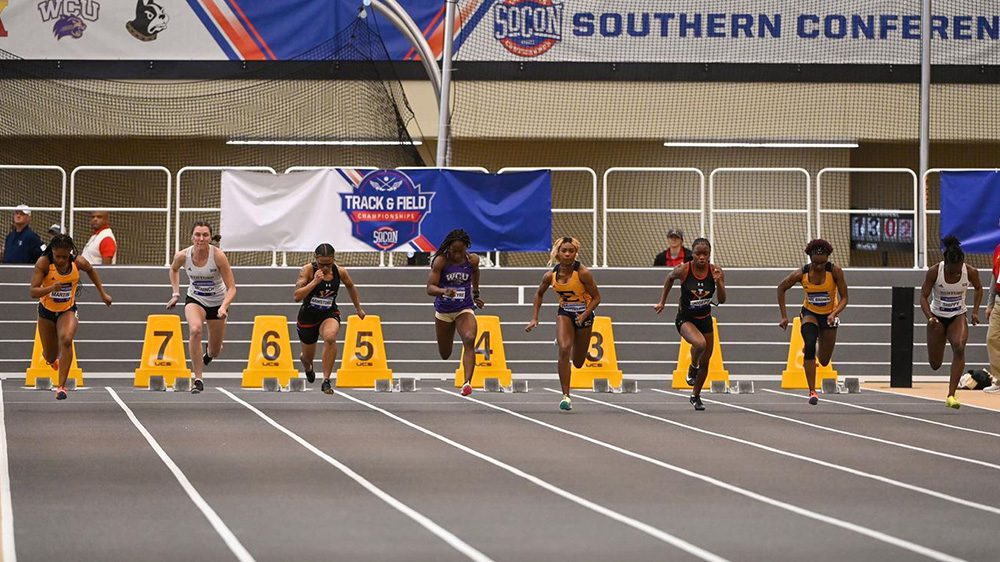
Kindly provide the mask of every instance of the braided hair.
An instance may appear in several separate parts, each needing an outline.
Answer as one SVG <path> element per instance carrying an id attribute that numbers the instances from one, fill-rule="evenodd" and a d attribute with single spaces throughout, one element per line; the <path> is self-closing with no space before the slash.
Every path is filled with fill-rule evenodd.
<path id="1" fill-rule="evenodd" d="M 43 253 L 50 261 L 54 261 L 53 256 L 53 249 L 69 249 L 71 256 L 75 255 L 77 251 L 73 239 L 68 234 L 56 234 L 51 239 Z"/>
<path id="2" fill-rule="evenodd" d="M 431 259 L 432 262 L 437 257 L 447 252 L 451 245 L 456 241 L 461 242 L 465 245 L 467 249 L 471 247 L 471 239 L 468 233 L 462 229 L 454 229 L 448 233 L 433 255 Z"/>

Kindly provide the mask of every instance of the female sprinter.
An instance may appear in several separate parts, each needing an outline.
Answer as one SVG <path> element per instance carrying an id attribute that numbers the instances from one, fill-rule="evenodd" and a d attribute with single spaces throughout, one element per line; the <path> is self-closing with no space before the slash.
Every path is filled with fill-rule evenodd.
<path id="1" fill-rule="evenodd" d="M 335 250 L 332 245 L 325 243 L 316 247 L 314 261 L 303 266 L 300 272 L 293 295 L 294 301 L 303 303 L 298 313 L 296 327 L 301 345 L 300 360 L 305 370 L 307 380 L 311 383 L 315 382 L 314 359 L 317 340 L 322 337 L 324 344 L 322 360 L 324 374 L 321 390 L 328 395 L 334 393 L 331 383 L 331 376 L 337 352 L 336 340 L 341 324 L 340 313 L 336 301 L 341 281 L 347 290 L 359 318 L 364 319 L 365 313 L 361 306 L 358 292 L 346 269 L 336 264 L 334 260 Z"/>
<path id="2" fill-rule="evenodd" d="M 76 301 L 77 288 L 80 280 L 80 271 L 86 272 L 94 284 L 103 302 L 109 307 L 112 303 L 112 297 L 106 293 L 97 272 L 86 259 L 74 255 L 75 247 L 71 236 L 59 234 L 53 237 L 42 256 L 36 262 L 29 291 L 30 297 L 39 299 L 37 325 L 44 360 L 58 372 L 57 400 L 67 399 L 65 385 L 73 359 L 73 341 L 79 324 Z"/>
<path id="3" fill-rule="evenodd" d="M 973 325 L 979 324 L 978 311 L 982 301 L 983 289 L 977 269 L 964 263 L 964 253 L 958 239 L 951 235 L 942 240 L 944 247 L 944 260 L 935 267 L 929 268 L 921 289 L 920 305 L 927 320 L 927 347 L 930 366 L 935 370 L 942 366 L 946 339 L 950 343 L 953 353 L 948 394 L 946 398 L 946 405 L 957 410 L 960 406 L 955 393 L 965 367 L 965 348 L 969 334 L 965 315 L 967 310 L 966 297 L 970 282 L 976 292 L 971 320 Z"/>
<path id="4" fill-rule="evenodd" d="M 567 411 L 572 409 L 570 394 L 571 373 L 570 358 L 577 368 L 581 368 L 584 364 L 588 350 L 595 316 L 594 312 L 601 300 L 598 288 L 590 271 L 576 259 L 581 245 L 577 239 L 563 236 L 552 248 L 549 265 L 555 267 L 544 274 L 533 301 L 533 317 L 524 330 L 529 333 L 539 324 L 538 316 L 546 290 L 550 287 L 559 295 L 559 306 L 556 318 L 556 330 L 558 349 L 558 372 L 563 394 L 559 407 Z"/>
<path id="5" fill-rule="evenodd" d="M 777 286 L 777 297 L 781 318 L 779 325 L 783 330 L 787 328 L 788 322 L 785 300 L 785 292 L 797 283 L 802 283 L 805 295 L 801 312 L 801 332 L 804 344 L 803 353 L 803 366 L 809 390 L 808 404 L 817 405 L 818 398 L 815 388 L 817 348 L 819 361 L 824 367 L 830 363 L 836 340 L 836 331 L 839 324 L 839 316 L 848 304 L 848 287 L 843 270 L 828 260 L 833 250 L 831 243 L 821 239 L 815 239 L 806 244 L 805 253 L 810 256 L 810 263 L 792 272 Z"/>
<path id="6" fill-rule="evenodd" d="M 210 243 L 219 241 L 221 237 L 213 234 L 211 225 L 204 221 L 198 221 L 193 224 L 191 235 L 192 246 L 180 251 L 175 256 L 168 273 L 173 292 L 166 306 L 170 310 L 179 302 L 180 268 L 184 268 L 190 281 L 185 302 L 184 311 L 189 330 L 189 347 L 195 380 L 191 392 L 198 394 L 204 390 L 204 384 L 202 380 L 204 367 L 221 353 L 228 315 L 228 309 L 235 297 L 237 289 L 230 263 L 222 250 Z M 209 328 L 209 340 L 204 355 L 201 354 L 202 329 L 207 320 Z"/>
<path id="7" fill-rule="evenodd" d="M 480 259 L 478 255 L 470 253 L 471 239 L 464 230 L 456 229 L 448 233 L 432 257 L 431 270 L 426 287 L 427 295 L 434 296 L 436 337 L 441 358 L 446 360 L 451 356 L 456 329 L 463 344 L 462 364 L 464 371 L 464 382 L 461 393 L 464 397 L 472 393 L 471 384 L 475 366 L 475 356 L 474 341 L 477 334 L 477 325 L 474 308 L 482 308 L 486 305 L 481 298 L 479 289 Z"/>
<path id="8" fill-rule="evenodd" d="M 693 393 L 689 400 L 696 410 L 701 411 L 705 409 L 699 396 L 708 374 L 709 365 L 714 346 L 714 333 L 711 307 L 713 296 L 717 296 L 719 305 L 726 302 L 726 293 L 723 270 L 710 263 L 711 245 L 706 238 L 697 238 L 692 245 L 693 261 L 682 264 L 671 271 L 666 278 L 660 300 L 653 308 L 658 315 L 664 308 L 670 290 L 675 280 L 680 280 L 681 284 L 680 302 L 675 324 L 679 333 L 691 346 L 691 362 L 686 379 L 687 383 L 693 387 Z"/>

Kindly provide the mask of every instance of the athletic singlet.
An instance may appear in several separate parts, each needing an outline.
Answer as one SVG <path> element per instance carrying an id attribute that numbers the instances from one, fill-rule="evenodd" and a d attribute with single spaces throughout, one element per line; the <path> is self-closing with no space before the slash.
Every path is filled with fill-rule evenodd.
<path id="1" fill-rule="evenodd" d="M 806 310 L 818 314 L 828 314 L 832 313 L 838 301 L 837 294 L 837 287 L 832 274 L 834 264 L 827 262 L 824 269 L 824 281 L 819 284 L 814 284 L 809 281 L 809 263 L 802 268 L 802 276 L 800 281 L 803 287 L 805 294 L 803 306 Z"/>
<path id="2" fill-rule="evenodd" d="M 703 277 L 698 278 L 693 270 L 693 262 L 688 265 L 685 276 L 681 284 L 681 293 L 679 309 L 679 315 L 684 315 L 691 318 L 700 319 L 711 315 L 711 302 L 716 289 L 715 281 L 711 274 L 711 264 L 708 265 L 708 269 Z"/>
<path id="3" fill-rule="evenodd" d="M 301 308 L 303 313 L 320 314 L 333 310 L 337 308 L 336 300 L 340 285 L 339 268 L 334 264 L 332 268 L 332 280 L 322 280 L 303 300 Z M 312 265 L 312 276 L 320 269 L 317 263 L 313 261 Z"/>
<path id="4" fill-rule="evenodd" d="M 221 306 L 224 301 L 227 289 L 215 260 L 216 249 L 210 245 L 207 262 L 202 266 L 196 266 L 192 260 L 193 246 L 188 248 L 185 254 L 185 262 L 184 267 L 190 282 L 187 293 L 188 296 L 207 307 Z"/>
<path id="5" fill-rule="evenodd" d="M 947 283 L 945 279 L 944 261 L 938 264 L 937 278 L 932 288 L 930 307 L 933 314 L 939 317 L 946 318 L 954 317 L 964 314 L 967 309 L 966 298 L 967 290 L 969 286 L 968 273 L 966 266 L 962 263 L 962 272 L 957 283 Z"/>
<path id="6" fill-rule="evenodd" d="M 560 296 L 559 307 L 567 312 L 578 314 L 584 311 L 589 304 L 592 298 L 579 278 L 579 269 L 581 265 L 579 261 L 575 261 L 569 279 L 564 283 L 559 283 L 559 275 L 560 265 L 554 265 L 551 286 L 555 292 Z"/>
<path id="7" fill-rule="evenodd" d="M 48 271 L 41 285 L 44 287 L 58 283 L 65 286 L 57 290 L 42 296 L 39 301 L 44 308 L 52 312 L 61 312 L 69 310 L 75 305 L 75 299 L 80 277 L 79 271 L 75 261 L 75 256 L 70 255 L 70 271 L 66 274 L 61 274 L 57 269 L 55 264 L 50 264 Z M 69 288 L 64 287 L 68 284 Z"/>
<path id="8" fill-rule="evenodd" d="M 455 265 L 445 258 L 445 264 L 439 278 L 438 286 L 445 289 L 454 289 L 456 294 L 452 297 L 441 295 L 435 298 L 435 311 L 442 313 L 454 313 L 462 310 L 474 308 L 472 289 L 473 265 L 466 254 L 466 261 Z"/>

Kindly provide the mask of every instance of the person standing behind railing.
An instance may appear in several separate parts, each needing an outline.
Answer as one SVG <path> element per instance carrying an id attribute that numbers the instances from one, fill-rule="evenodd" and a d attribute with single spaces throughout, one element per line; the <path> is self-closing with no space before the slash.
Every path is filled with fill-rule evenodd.
<path id="1" fill-rule="evenodd" d="M 117 242 L 109 224 L 109 211 L 95 211 L 91 213 L 90 222 L 93 232 L 80 255 L 93 264 L 116 264 Z"/>
<path id="2" fill-rule="evenodd" d="M 30 228 L 31 210 L 28 206 L 23 204 L 16 207 L 13 214 L 13 225 L 5 240 L 3 258 L 1 262 L 11 264 L 34 264 L 43 253 L 43 245 L 40 237 Z"/>
<path id="3" fill-rule="evenodd" d="M 1000 381 L 1000 313 L 994 310 L 1000 290 L 1000 244 L 998 244 L 994 251 L 992 258 L 992 279 L 990 283 L 990 292 L 987 300 L 986 317 L 988 321 L 987 344 L 988 355 L 990 364 L 990 372 L 995 381 Z M 1000 393 L 1000 384 L 995 383 L 984 389 L 985 393 Z"/>
<path id="4" fill-rule="evenodd" d="M 672 228 L 668 230 L 667 236 L 668 248 L 654 257 L 654 267 L 662 266 L 674 268 L 684 263 L 692 261 L 693 257 L 692 250 L 683 246 L 683 231 L 676 228 Z"/>

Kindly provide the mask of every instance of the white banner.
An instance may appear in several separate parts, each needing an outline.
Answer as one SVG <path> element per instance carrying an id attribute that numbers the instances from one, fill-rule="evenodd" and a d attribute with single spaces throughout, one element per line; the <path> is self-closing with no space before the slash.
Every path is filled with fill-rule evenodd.
<path id="1" fill-rule="evenodd" d="M 249 251 L 312 251 L 321 243 L 330 243 L 339 251 L 373 251 L 373 248 L 351 235 L 353 224 L 341 207 L 341 194 L 353 194 L 354 188 L 340 170 L 325 170 L 294 172 L 282 175 L 245 171 L 225 171 L 222 175 L 220 234 L 224 235 L 221 244 L 226 250 Z"/>

